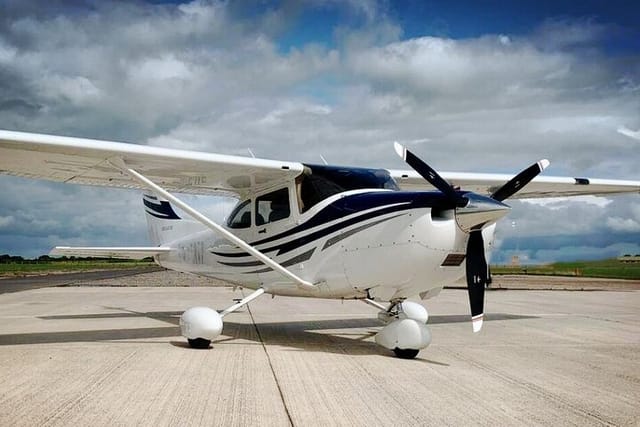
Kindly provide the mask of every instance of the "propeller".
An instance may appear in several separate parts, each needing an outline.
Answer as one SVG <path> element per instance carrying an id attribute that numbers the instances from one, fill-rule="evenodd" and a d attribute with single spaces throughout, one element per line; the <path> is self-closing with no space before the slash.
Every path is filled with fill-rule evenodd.
<path id="1" fill-rule="evenodd" d="M 457 202 L 456 204 L 464 203 L 464 199 L 459 195 L 449 183 L 445 180 L 432 168 L 396 141 L 394 147 L 397 154 L 417 172 L 430 183 L 439 190 L 446 195 L 449 200 Z"/>
<path id="2" fill-rule="evenodd" d="M 550 162 L 546 159 L 542 159 L 521 172 L 497 190 L 491 195 L 491 198 L 500 201 L 507 199 L 513 195 L 526 185 L 541 172 L 549 166 Z"/>
<path id="3" fill-rule="evenodd" d="M 550 164 L 549 160 L 544 159 L 532 165 L 521 172 L 498 189 L 489 197 L 484 196 L 470 192 L 458 192 L 432 168 L 403 146 L 396 142 L 394 146 L 396 153 L 404 160 L 426 180 L 444 194 L 455 207 L 455 215 L 458 226 L 465 232 L 469 233 L 466 251 L 466 278 L 470 304 L 473 331 L 478 332 L 482 329 L 484 310 L 484 297 L 485 287 L 489 279 L 488 265 L 485 256 L 485 250 L 482 229 L 488 225 L 495 222 L 507 213 L 510 208 L 506 205 L 502 201 L 512 196 L 526 185 Z"/>

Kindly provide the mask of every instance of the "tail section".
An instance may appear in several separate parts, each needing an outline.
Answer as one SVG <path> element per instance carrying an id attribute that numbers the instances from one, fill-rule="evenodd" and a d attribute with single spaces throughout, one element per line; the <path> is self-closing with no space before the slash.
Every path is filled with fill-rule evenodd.
<path id="1" fill-rule="evenodd" d="M 143 201 L 145 208 L 146 213 L 150 216 L 153 217 L 166 220 L 179 220 L 181 219 L 176 213 L 168 201 L 160 199 L 153 195 L 143 194 Z"/>
<path id="2" fill-rule="evenodd" d="M 153 195 L 143 194 L 143 202 L 146 214 L 149 236 L 153 245 L 160 246 L 164 246 L 172 242 L 189 234 L 201 231 L 205 229 L 200 223 L 189 219 L 182 219 L 168 201 Z"/>

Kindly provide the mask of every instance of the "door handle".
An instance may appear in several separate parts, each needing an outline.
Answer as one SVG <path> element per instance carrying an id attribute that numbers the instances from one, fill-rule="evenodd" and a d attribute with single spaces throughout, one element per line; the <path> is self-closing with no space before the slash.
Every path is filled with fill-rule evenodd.
<path id="1" fill-rule="evenodd" d="M 258 231 L 259 235 L 260 234 L 266 233 L 266 228 L 262 228 L 264 229 Z"/>

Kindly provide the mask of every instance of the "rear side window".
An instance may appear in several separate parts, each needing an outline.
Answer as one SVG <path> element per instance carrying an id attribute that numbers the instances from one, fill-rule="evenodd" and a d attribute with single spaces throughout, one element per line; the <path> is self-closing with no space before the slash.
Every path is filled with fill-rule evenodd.
<path id="1" fill-rule="evenodd" d="M 261 196 L 256 199 L 256 225 L 261 225 L 290 217 L 290 210 L 289 193 L 287 188 L 281 189 Z"/>
<path id="2" fill-rule="evenodd" d="M 251 225 L 251 207 L 250 200 L 240 203 L 234 210 L 231 214 L 227 223 L 229 228 L 233 228 L 237 229 L 244 228 L 249 228 Z"/>

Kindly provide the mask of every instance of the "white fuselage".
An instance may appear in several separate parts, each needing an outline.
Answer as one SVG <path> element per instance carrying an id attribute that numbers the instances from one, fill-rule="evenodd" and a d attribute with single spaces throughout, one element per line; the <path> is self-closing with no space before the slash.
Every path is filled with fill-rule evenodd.
<path id="1" fill-rule="evenodd" d="M 396 192 L 381 190 L 366 191 L 358 190 L 335 195 L 320 203 L 309 211 L 277 223 L 231 231 L 300 277 L 317 285 L 317 290 L 305 290 L 230 243 L 207 230 L 193 232 L 170 243 L 172 251 L 156 258 L 159 264 L 170 269 L 217 278 L 252 289 L 264 287 L 266 292 L 276 295 L 307 296 L 326 298 L 371 298 L 383 301 L 399 300 L 417 295 L 426 298 L 437 294 L 442 287 L 458 280 L 465 275 L 464 257 L 468 234 L 459 229 L 453 216 L 440 213 L 427 206 L 416 205 L 409 196 L 401 196 Z M 488 250 L 492 247 L 494 225 L 483 231 Z"/>

